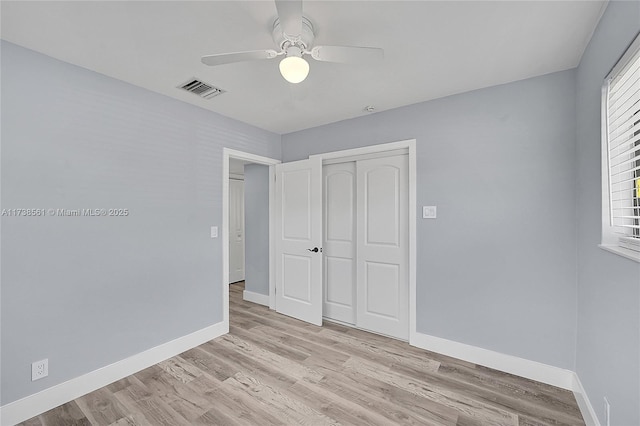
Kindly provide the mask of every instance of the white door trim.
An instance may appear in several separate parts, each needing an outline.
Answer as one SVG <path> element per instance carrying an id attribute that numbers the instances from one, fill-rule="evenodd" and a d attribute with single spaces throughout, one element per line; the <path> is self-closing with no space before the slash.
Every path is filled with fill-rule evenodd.
<path id="1" fill-rule="evenodd" d="M 329 160 L 342 159 L 377 153 L 392 151 L 400 149 L 408 149 L 409 161 L 408 169 L 409 175 L 408 185 L 409 197 L 409 224 L 409 324 L 409 343 L 414 346 L 417 346 L 416 316 L 416 231 L 417 221 L 416 188 L 417 184 L 416 161 L 416 140 L 414 139 L 400 141 L 357 148 L 314 155 L 309 156 L 309 158 L 320 157 L 324 162 Z"/>
<path id="2" fill-rule="evenodd" d="M 269 287 L 270 291 L 269 302 L 270 309 L 274 309 L 275 305 L 275 292 L 271 291 L 275 284 L 275 271 L 272 264 L 275 258 L 275 254 L 272 235 L 273 236 L 275 196 L 275 188 L 274 184 L 275 170 L 274 166 L 282 161 L 273 158 L 265 157 L 228 148 L 223 148 L 222 183 L 222 223 L 221 227 L 222 241 L 222 283 L 223 315 L 224 333 L 228 333 L 229 329 L 229 231 L 229 179 L 230 175 L 229 170 L 229 162 L 231 158 L 269 166 L 269 231 L 270 235 L 269 252 Z"/>

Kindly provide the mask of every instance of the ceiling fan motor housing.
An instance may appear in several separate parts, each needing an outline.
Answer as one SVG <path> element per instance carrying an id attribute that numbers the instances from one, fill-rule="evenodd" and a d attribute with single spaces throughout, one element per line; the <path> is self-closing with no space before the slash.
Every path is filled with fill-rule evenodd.
<path id="1" fill-rule="evenodd" d="M 286 55 L 287 57 L 292 56 L 302 57 L 303 55 L 303 50 L 297 46 L 288 46 L 286 49 Z"/>
<path id="2" fill-rule="evenodd" d="M 282 50 L 286 51 L 289 46 L 297 46 L 303 51 L 307 50 L 311 47 L 315 37 L 313 30 L 313 26 L 309 19 L 302 17 L 302 30 L 300 35 L 295 36 L 285 35 L 282 29 L 278 17 L 275 21 L 273 27 L 272 36 L 274 41 L 280 48 Z"/>

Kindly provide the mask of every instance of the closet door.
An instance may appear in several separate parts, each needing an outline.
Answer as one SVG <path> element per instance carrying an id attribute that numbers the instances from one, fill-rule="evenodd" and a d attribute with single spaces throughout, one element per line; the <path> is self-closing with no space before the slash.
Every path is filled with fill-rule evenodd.
<path id="1" fill-rule="evenodd" d="M 408 179 L 408 155 L 397 156 L 358 161 L 356 166 L 357 170 L 357 322 L 358 327 L 402 339 L 408 339 Z"/>
<path id="2" fill-rule="evenodd" d="M 355 250 L 356 246 L 355 235 L 356 209 L 356 177 L 355 162 L 349 162 L 323 166 L 324 246 L 323 317 L 351 324 L 355 324 Z"/>

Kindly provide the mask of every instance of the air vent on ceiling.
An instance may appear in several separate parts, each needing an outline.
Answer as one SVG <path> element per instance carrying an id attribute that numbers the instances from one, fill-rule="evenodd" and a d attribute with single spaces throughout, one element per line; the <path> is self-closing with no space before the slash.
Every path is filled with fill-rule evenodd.
<path id="1" fill-rule="evenodd" d="M 194 78 L 189 80 L 185 83 L 179 86 L 177 86 L 187 91 L 195 94 L 201 97 L 206 99 L 210 99 L 223 93 L 226 91 L 209 84 L 203 82 Z"/>

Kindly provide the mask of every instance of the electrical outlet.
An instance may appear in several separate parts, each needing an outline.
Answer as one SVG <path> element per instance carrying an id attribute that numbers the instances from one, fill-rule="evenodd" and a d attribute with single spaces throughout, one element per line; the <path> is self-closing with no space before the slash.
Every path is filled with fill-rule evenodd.
<path id="1" fill-rule="evenodd" d="M 605 418 L 605 424 L 606 426 L 610 426 L 610 411 L 611 409 L 610 404 L 607 398 L 605 396 L 604 398 Z"/>
<path id="2" fill-rule="evenodd" d="M 32 363 L 32 381 L 34 381 L 48 376 L 48 359 L 42 359 L 44 360 L 37 361 Z"/>
<path id="3" fill-rule="evenodd" d="M 437 216 L 437 206 L 423 206 L 423 218 L 427 219 L 435 219 Z"/>

